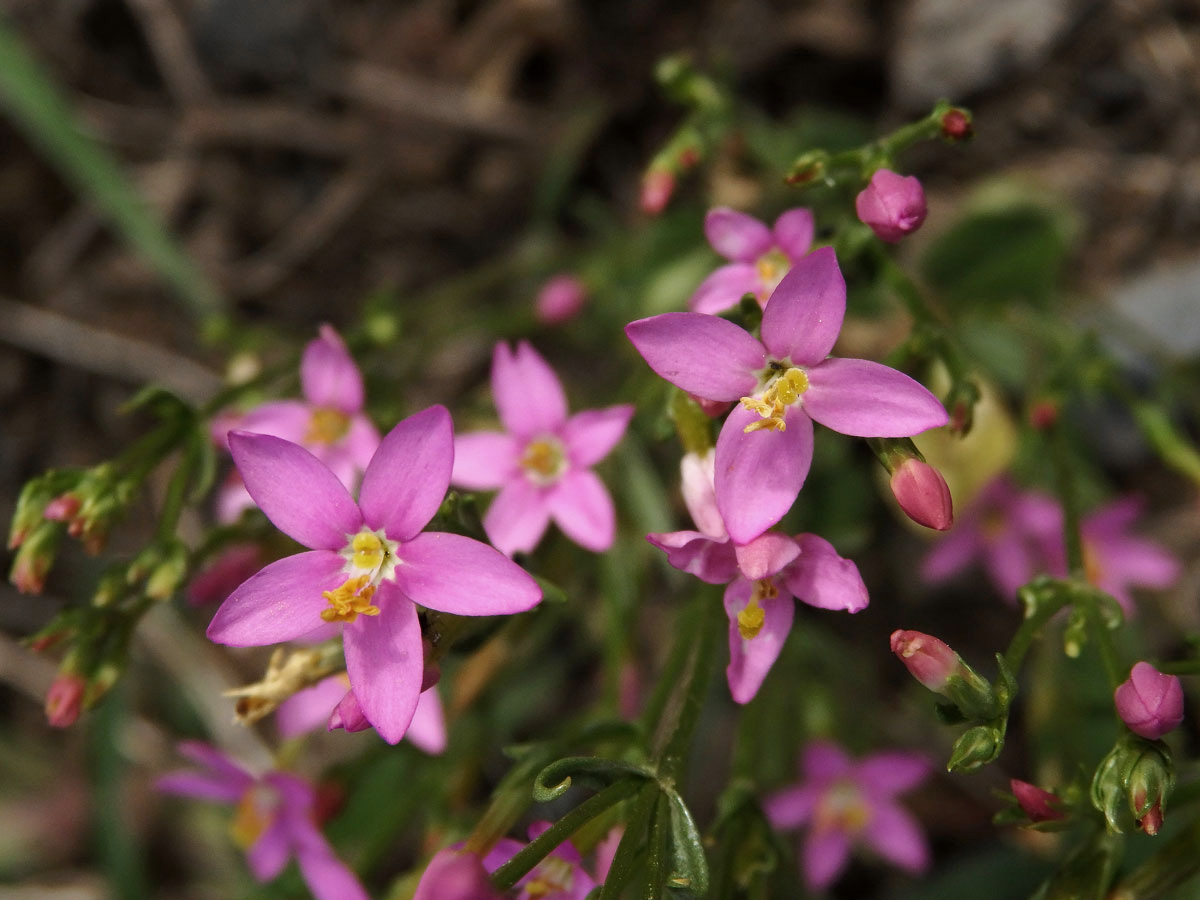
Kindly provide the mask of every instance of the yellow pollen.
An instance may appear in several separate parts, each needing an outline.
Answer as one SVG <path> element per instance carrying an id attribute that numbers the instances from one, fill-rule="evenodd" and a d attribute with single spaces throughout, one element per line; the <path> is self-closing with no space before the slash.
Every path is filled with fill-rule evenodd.
<path id="1" fill-rule="evenodd" d="M 861 832 L 869 822 L 871 817 L 870 809 L 863 803 L 859 790 L 852 784 L 843 782 L 835 785 L 824 794 L 818 804 L 814 818 L 814 826 L 817 831 L 827 831 L 834 830 L 852 834 Z"/>
<path id="2" fill-rule="evenodd" d="M 332 444 L 343 438 L 349 429 L 351 419 L 346 414 L 334 408 L 320 407 L 313 410 L 305 438 L 305 444 Z"/>
<path id="3" fill-rule="evenodd" d="M 1090 584 L 1099 586 L 1104 576 L 1104 570 L 1100 561 L 1099 556 L 1091 542 L 1085 539 L 1082 542 L 1082 554 L 1085 578 Z"/>
<path id="4" fill-rule="evenodd" d="M 259 785 L 253 785 L 243 794 L 236 807 L 234 817 L 230 825 L 230 833 L 235 843 L 243 849 L 251 847 L 265 831 L 271 822 L 270 798 Z"/>
<path id="5" fill-rule="evenodd" d="M 748 425 L 743 429 L 747 433 L 759 430 L 771 430 L 782 431 L 786 430 L 785 416 L 787 408 L 798 400 L 809 388 L 809 380 L 805 370 L 795 367 L 790 367 L 774 379 L 765 389 L 759 397 L 744 397 L 739 401 L 743 407 L 757 413 L 762 419 Z"/>
<path id="6" fill-rule="evenodd" d="M 759 297 L 760 304 L 764 305 L 789 269 L 791 264 L 789 259 L 780 249 L 774 248 L 756 260 L 756 268 L 762 287 Z"/>
<path id="7" fill-rule="evenodd" d="M 369 603 L 376 589 L 370 583 L 370 575 L 363 575 L 348 579 L 335 590 L 322 592 L 322 596 L 329 602 L 330 608 L 321 611 L 321 618 L 327 622 L 354 622 L 358 615 L 375 616 L 380 615 L 380 608 Z"/>
<path id="8" fill-rule="evenodd" d="M 553 857 L 547 857 L 535 870 L 535 876 L 524 885 L 524 895 L 532 900 L 568 890 L 573 882 L 571 865 L 564 859 Z"/>
<path id="9" fill-rule="evenodd" d="M 737 624 L 739 633 L 743 639 L 752 640 L 760 633 L 765 623 L 765 612 L 759 603 L 763 599 L 773 599 L 778 596 L 778 590 L 771 579 L 761 579 L 756 582 L 750 599 L 746 607 L 737 614 Z"/>
<path id="10" fill-rule="evenodd" d="M 546 484 L 555 480 L 562 472 L 564 461 L 564 455 L 561 443 L 556 438 L 542 438 L 531 441 L 526 447 L 520 458 L 520 465 L 534 483 Z"/>

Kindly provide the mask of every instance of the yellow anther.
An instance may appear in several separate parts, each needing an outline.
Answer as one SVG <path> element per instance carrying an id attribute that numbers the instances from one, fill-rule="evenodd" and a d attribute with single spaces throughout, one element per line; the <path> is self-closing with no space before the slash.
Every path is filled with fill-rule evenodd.
<path id="1" fill-rule="evenodd" d="M 570 889 L 573 879 L 573 872 L 570 863 L 563 859 L 555 857 L 547 857 L 535 870 L 535 876 L 524 885 L 524 895 L 532 900 L 564 892 Z"/>
<path id="2" fill-rule="evenodd" d="M 758 397 L 744 397 L 739 401 L 743 407 L 757 413 L 762 419 L 746 426 L 743 431 L 747 433 L 759 430 L 786 431 L 785 415 L 787 408 L 798 400 L 809 388 L 809 380 L 805 371 L 799 368 L 791 367 L 775 377 Z"/>
<path id="3" fill-rule="evenodd" d="M 1098 554 L 1090 541 L 1083 539 L 1082 544 L 1082 556 L 1085 578 L 1092 585 L 1099 586 L 1104 578 L 1104 570 Z"/>
<path id="4" fill-rule="evenodd" d="M 353 552 L 352 564 L 358 569 L 375 569 L 382 563 L 387 553 L 386 549 L 382 541 L 376 534 L 369 532 L 361 532 L 353 537 L 351 544 Z"/>
<path id="5" fill-rule="evenodd" d="M 242 796 L 236 806 L 234 816 L 230 824 L 230 834 L 236 844 L 244 850 L 253 845 L 266 830 L 271 823 L 274 798 L 267 788 L 254 784 Z"/>
<path id="6" fill-rule="evenodd" d="M 765 623 L 765 612 L 759 604 L 757 591 L 751 598 L 747 606 L 737 614 L 737 624 L 739 633 L 743 639 L 752 640 L 759 634 Z"/>
<path id="7" fill-rule="evenodd" d="M 565 455 L 563 446 L 556 437 L 544 437 L 532 441 L 527 444 L 520 458 L 520 465 L 531 480 L 538 484 L 549 484 L 561 475 L 565 467 Z"/>
<path id="8" fill-rule="evenodd" d="M 336 589 L 322 592 L 322 596 L 329 602 L 330 608 L 321 611 L 321 618 L 327 622 L 354 622 L 358 615 L 375 616 L 380 615 L 380 609 L 370 603 L 376 588 L 369 584 L 370 576 L 364 575 L 349 579 Z"/>
<path id="9" fill-rule="evenodd" d="M 762 288 L 758 298 L 761 305 L 765 303 L 786 274 L 790 267 L 790 261 L 786 255 L 778 249 L 773 249 L 757 259 L 756 264 L 757 273 L 762 284 Z"/>
<path id="10" fill-rule="evenodd" d="M 814 828 L 819 832 L 835 830 L 853 834 L 860 832 L 871 820 L 871 810 L 864 802 L 857 786 L 848 782 L 839 782 L 826 791 L 818 803 L 814 818 Z"/>
<path id="11" fill-rule="evenodd" d="M 338 410 L 324 407 L 314 409 L 310 418 L 308 430 L 305 439 L 305 444 L 332 444 L 343 438 L 349 429 L 350 423 L 350 417 Z"/>

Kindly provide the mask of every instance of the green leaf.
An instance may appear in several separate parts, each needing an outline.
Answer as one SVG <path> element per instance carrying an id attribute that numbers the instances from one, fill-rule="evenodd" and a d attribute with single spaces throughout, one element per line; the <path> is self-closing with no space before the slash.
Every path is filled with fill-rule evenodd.
<path id="1" fill-rule="evenodd" d="M 635 764 L 593 756 L 589 757 L 570 757 L 558 760 L 542 769 L 534 780 L 532 795 L 536 802 L 549 802 L 559 797 L 571 787 L 574 780 L 593 786 L 604 786 L 628 776 L 650 779 L 655 777 L 655 772 Z"/>
<path id="2" fill-rule="evenodd" d="M 670 868 L 667 883 L 668 888 L 685 896 L 704 897 L 708 891 L 709 871 L 701 837 L 690 812 L 678 794 L 672 791 L 667 794 L 670 802 L 670 836 L 669 859 Z"/>

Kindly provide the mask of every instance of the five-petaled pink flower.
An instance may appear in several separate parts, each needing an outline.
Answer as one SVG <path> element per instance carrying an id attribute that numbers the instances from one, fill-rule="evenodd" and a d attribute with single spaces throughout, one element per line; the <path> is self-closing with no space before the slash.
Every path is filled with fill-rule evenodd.
<path id="1" fill-rule="evenodd" d="M 380 434 L 364 412 L 364 387 L 362 377 L 343 340 L 330 325 L 321 325 L 319 337 L 308 343 L 302 356 L 300 375 L 303 400 L 283 400 L 266 402 L 245 413 L 219 416 L 213 423 L 214 439 L 224 447 L 229 430 L 237 430 L 276 436 L 304 446 L 328 467 L 352 491 L 379 444 Z M 234 479 L 223 487 L 218 498 L 218 519 L 230 522 L 252 504 L 240 482 Z"/>
<path id="2" fill-rule="evenodd" d="M 569 538 L 587 549 L 601 553 L 612 545 L 615 531 L 615 514 L 611 497 L 601 481 L 589 468 L 605 457 L 622 438 L 634 409 L 628 404 L 581 412 L 568 417 L 566 400 L 561 383 L 544 359 L 524 340 L 514 352 L 503 342 L 496 346 L 493 357 L 491 384 L 496 408 L 506 432 L 487 431 L 464 434 L 456 437 L 452 483 L 471 490 L 500 489 L 482 521 L 490 541 L 506 555 L 533 550 L 552 518 Z"/>
<path id="3" fill-rule="evenodd" d="M 295 858 L 306 882 L 317 900 L 367 900 L 368 896 L 352 872 L 340 861 L 314 822 L 316 795 L 311 784 L 293 775 L 275 771 L 256 777 L 213 748 L 201 743 L 188 741 L 178 745 L 180 754 L 200 767 L 200 771 L 186 770 L 165 775 L 157 781 L 157 788 L 164 792 L 233 805 L 237 808 L 231 828 L 234 839 L 245 849 L 247 861 L 254 876 L 260 882 L 272 881 L 281 873 L 290 858 Z"/>
<path id="4" fill-rule="evenodd" d="M 231 452 L 251 496 L 277 528 L 311 550 L 276 561 L 246 581 L 224 601 L 208 628 L 210 639 L 231 646 L 258 646 L 296 639 L 324 623 L 342 622 L 347 673 L 362 713 L 388 743 L 398 743 L 412 719 L 423 683 L 423 649 L 416 605 L 459 615 L 494 615 L 527 611 L 541 600 L 541 589 L 521 568 L 489 546 L 461 535 L 421 532 L 439 508 L 449 484 L 454 455 L 451 417 L 445 408 L 435 405 L 400 422 L 383 440 L 364 473 L 358 503 L 333 473 L 302 446 L 271 436 L 234 432 L 229 437 Z"/>
<path id="5" fill-rule="evenodd" d="M 735 543 L 747 543 L 783 517 L 795 501 L 809 470 L 813 449 L 813 420 L 847 435 L 870 437 L 906 437 L 947 423 L 948 415 L 940 402 L 926 388 L 902 373 L 878 363 L 861 359 L 827 358 L 840 331 L 846 307 L 846 287 L 832 248 L 821 248 L 795 264 L 776 289 L 762 316 L 761 342 L 736 325 L 719 317 L 690 313 L 668 313 L 629 323 L 625 332 L 654 372 L 689 393 L 713 401 L 741 400 L 724 422 L 716 447 L 716 499 L 727 531 Z"/>
<path id="6" fill-rule="evenodd" d="M 817 608 L 858 612 L 868 605 L 867 590 L 854 563 L 839 556 L 829 542 L 815 534 L 802 534 L 792 537 L 771 530 L 740 546 L 730 542 L 716 506 L 713 488 L 713 451 L 702 458 L 688 453 L 682 461 L 684 499 L 699 530 L 647 535 L 648 540 L 668 554 L 668 563 L 711 584 L 728 584 L 723 600 L 729 620 L 730 663 L 727 668 L 727 679 L 734 701 L 747 704 L 756 694 L 782 649 L 792 626 L 795 610 L 793 598 Z"/>
<path id="7" fill-rule="evenodd" d="M 726 207 L 710 209 L 705 218 L 704 229 L 710 245 L 730 262 L 711 273 L 701 284 L 689 300 L 689 309 L 696 313 L 715 314 L 735 306 L 745 294 L 754 295 L 760 305 L 765 305 L 788 270 L 808 253 L 814 236 L 814 220 L 810 209 L 795 208 L 782 213 L 772 229 L 756 218 Z"/>
<path id="8" fill-rule="evenodd" d="M 918 786 L 932 772 L 929 762 L 918 754 L 898 752 L 878 753 L 854 762 L 840 747 L 827 741 L 810 744 L 804 753 L 802 782 L 768 796 L 763 807 L 768 818 L 777 829 L 808 828 L 799 853 L 804 879 L 810 890 L 819 891 L 834 882 L 847 864 L 852 844 L 858 843 L 897 866 L 911 872 L 921 872 L 929 863 L 929 849 L 919 824 L 896 800 L 897 796 Z"/>

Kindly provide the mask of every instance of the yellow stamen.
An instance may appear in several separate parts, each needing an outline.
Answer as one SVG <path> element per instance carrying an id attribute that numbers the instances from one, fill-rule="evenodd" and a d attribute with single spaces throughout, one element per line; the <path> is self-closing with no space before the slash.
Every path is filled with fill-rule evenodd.
<path id="1" fill-rule="evenodd" d="M 539 485 L 545 485 L 553 482 L 561 475 L 565 467 L 565 455 L 563 446 L 557 438 L 547 436 L 530 441 L 526 446 L 520 458 L 520 465 L 530 480 Z"/>
<path id="2" fill-rule="evenodd" d="M 1099 556 L 1091 542 L 1085 539 L 1082 542 L 1082 555 L 1085 578 L 1090 584 L 1099 586 L 1104 578 L 1104 571 Z"/>
<path id="3" fill-rule="evenodd" d="M 756 264 L 757 273 L 762 284 L 762 289 L 758 296 L 759 302 L 764 305 L 790 268 L 791 263 L 787 256 L 776 247 L 757 259 Z"/>
<path id="4" fill-rule="evenodd" d="M 524 895 L 532 900 L 567 891 L 571 886 L 573 879 L 573 872 L 570 863 L 563 859 L 555 857 L 547 857 L 534 871 L 534 877 L 524 885 Z"/>
<path id="5" fill-rule="evenodd" d="M 746 607 L 737 614 L 737 622 L 739 633 L 743 639 L 752 640 L 760 633 L 765 623 L 765 612 L 759 602 L 764 599 L 775 599 L 778 595 L 778 590 L 773 581 L 766 577 L 755 582 L 751 597 Z"/>
<path id="6" fill-rule="evenodd" d="M 350 423 L 350 417 L 338 410 L 324 407 L 313 409 L 305 439 L 305 444 L 332 444 L 343 438 L 349 429 Z"/>
<path id="7" fill-rule="evenodd" d="M 758 430 L 771 430 L 782 431 L 786 430 L 785 414 L 788 406 L 796 402 L 809 388 L 809 380 L 805 370 L 795 367 L 791 367 L 774 378 L 758 397 L 744 397 L 739 401 L 743 407 L 757 413 L 762 419 L 748 425 L 743 429 L 747 433 Z"/>
<path id="8" fill-rule="evenodd" d="M 358 615 L 375 616 L 380 614 L 380 608 L 369 603 L 376 589 L 370 582 L 370 575 L 364 575 L 348 579 L 334 591 L 323 591 L 322 595 L 332 607 L 321 611 L 321 618 L 327 622 L 354 622 Z"/>
<path id="9" fill-rule="evenodd" d="M 243 794 L 236 807 L 234 817 L 230 824 L 230 833 L 235 843 L 243 849 L 251 847 L 265 831 L 271 822 L 271 796 L 259 785 L 253 785 Z"/>
<path id="10" fill-rule="evenodd" d="M 860 792 L 854 784 L 847 782 L 839 782 L 833 786 L 821 797 L 814 815 L 814 827 L 818 832 L 835 830 L 850 834 L 858 833 L 869 823 L 871 816 L 870 808 L 863 802 Z"/>

